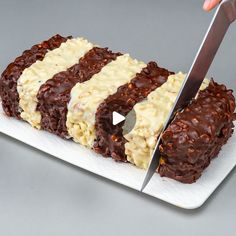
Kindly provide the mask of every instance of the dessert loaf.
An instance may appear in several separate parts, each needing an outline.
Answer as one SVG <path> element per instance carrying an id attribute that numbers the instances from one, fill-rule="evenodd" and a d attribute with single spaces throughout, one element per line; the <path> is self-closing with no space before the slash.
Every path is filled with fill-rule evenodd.
<path id="1" fill-rule="evenodd" d="M 173 105 L 185 76 L 182 72 L 176 74 L 158 66 L 155 62 L 145 63 L 132 58 L 127 54 L 111 51 L 93 44 L 82 38 L 63 37 L 56 35 L 26 51 L 6 68 L 0 79 L 0 93 L 3 108 L 6 114 L 26 121 L 34 127 L 38 129 L 46 130 L 63 138 L 71 139 L 107 157 L 111 156 L 115 161 L 130 162 L 140 168 L 147 168 L 157 140 L 166 118 Z M 212 158 L 216 157 L 233 132 L 233 120 L 235 120 L 235 100 L 231 90 L 227 89 L 224 85 L 219 85 L 212 80 L 205 79 L 197 96 L 182 112 L 178 113 L 163 135 L 160 150 L 162 156 L 158 170 L 159 174 L 186 183 L 191 183 L 195 181 L 209 164 Z M 136 122 L 134 128 L 127 134 L 123 134 L 124 122 L 114 125 L 112 123 L 112 113 L 115 111 L 125 116 L 129 114 L 133 109 L 136 114 Z"/>

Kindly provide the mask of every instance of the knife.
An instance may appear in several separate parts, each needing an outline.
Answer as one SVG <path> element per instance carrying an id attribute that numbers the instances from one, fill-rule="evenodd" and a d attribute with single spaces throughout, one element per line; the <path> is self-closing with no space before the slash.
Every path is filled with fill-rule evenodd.
<path id="1" fill-rule="evenodd" d="M 236 18 L 236 0 L 223 0 L 217 9 L 203 40 L 199 49 L 195 57 L 191 67 L 186 77 L 183 82 L 182 86 L 179 92 L 174 104 L 162 129 L 158 139 L 144 179 L 141 189 L 142 192 L 146 186 L 149 182 L 151 178 L 156 171 L 159 164 L 160 156 L 159 145 L 161 141 L 162 134 L 165 130 L 176 113 L 189 104 L 196 95 L 205 77 L 221 43 L 230 25 Z"/>

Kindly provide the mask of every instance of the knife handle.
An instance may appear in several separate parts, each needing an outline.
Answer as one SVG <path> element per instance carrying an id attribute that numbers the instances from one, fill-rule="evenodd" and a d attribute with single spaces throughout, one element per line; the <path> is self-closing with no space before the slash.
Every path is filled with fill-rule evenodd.
<path id="1" fill-rule="evenodd" d="M 236 0 L 223 0 L 220 5 L 220 8 L 221 6 L 224 10 L 224 11 L 228 18 L 231 23 L 236 20 Z"/>

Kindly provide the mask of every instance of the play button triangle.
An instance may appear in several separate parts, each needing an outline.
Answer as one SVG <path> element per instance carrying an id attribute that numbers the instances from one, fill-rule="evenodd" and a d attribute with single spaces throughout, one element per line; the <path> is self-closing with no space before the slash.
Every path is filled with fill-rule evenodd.
<path id="1" fill-rule="evenodd" d="M 125 120 L 125 117 L 117 112 L 115 111 L 113 111 L 112 116 L 112 121 L 113 125 L 116 125 L 120 123 Z"/>

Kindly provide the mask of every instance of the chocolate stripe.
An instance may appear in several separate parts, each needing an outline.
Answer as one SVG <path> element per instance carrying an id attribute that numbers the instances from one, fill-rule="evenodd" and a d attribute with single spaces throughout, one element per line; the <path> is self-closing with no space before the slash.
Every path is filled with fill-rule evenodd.
<path id="1" fill-rule="evenodd" d="M 146 98 L 149 93 L 154 90 L 158 87 L 165 83 L 168 77 L 172 73 L 167 70 L 163 68 L 158 67 L 155 62 L 151 62 L 128 83 L 118 88 L 117 92 L 115 94 L 111 95 L 101 104 L 97 110 L 96 115 L 96 121 L 95 125 L 96 131 L 96 139 L 94 145 L 94 150 L 104 156 L 112 156 L 115 160 L 120 161 L 127 161 L 125 153 L 125 139 L 123 136 L 122 129 L 123 123 L 118 124 L 114 126 L 112 123 L 112 116 L 113 110 L 125 116 L 131 111 L 135 104 L 141 101 Z"/>
<path id="2" fill-rule="evenodd" d="M 180 113 L 179 112 L 162 136 L 162 144 L 160 145 L 160 149 L 162 157 L 159 168 L 159 172 L 161 176 L 165 176 L 186 183 L 191 183 L 196 181 L 200 177 L 202 172 L 210 163 L 213 158 L 217 156 L 222 146 L 225 144 L 232 134 L 234 125 L 233 124 L 235 105 L 235 100 L 232 94 L 232 90 L 228 90 L 224 85 L 219 85 L 213 81 L 211 81 L 208 87 L 199 93 L 198 97 Z"/>
<path id="3" fill-rule="evenodd" d="M 70 99 L 70 94 L 71 90 L 77 83 L 81 83 L 90 79 L 93 75 L 98 73 L 104 66 L 122 54 L 118 53 L 114 53 L 105 48 L 94 47 L 79 60 L 79 63 L 72 66 L 66 71 L 61 72 L 57 74 L 51 79 L 41 86 L 37 96 L 38 102 L 37 110 L 40 111 L 42 117 L 41 122 L 41 128 L 64 138 L 68 138 L 68 133 L 66 125 L 67 105 Z"/>
<path id="4" fill-rule="evenodd" d="M 5 112 L 8 116 L 13 116 L 21 120 L 20 114 L 19 103 L 19 96 L 17 90 L 17 82 L 19 78 L 25 69 L 29 67 L 33 64 L 38 60 L 42 60 L 48 51 L 57 48 L 70 37 L 65 38 L 59 35 L 56 35 L 45 41 L 39 44 L 35 45 L 28 50 L 24 51 L 22 55 L 16 58 L 15 61 L 8 65 L 8 66 L 2 74 L 0 81 L 0 94 L 2 101 L 2 105 Z"/>

